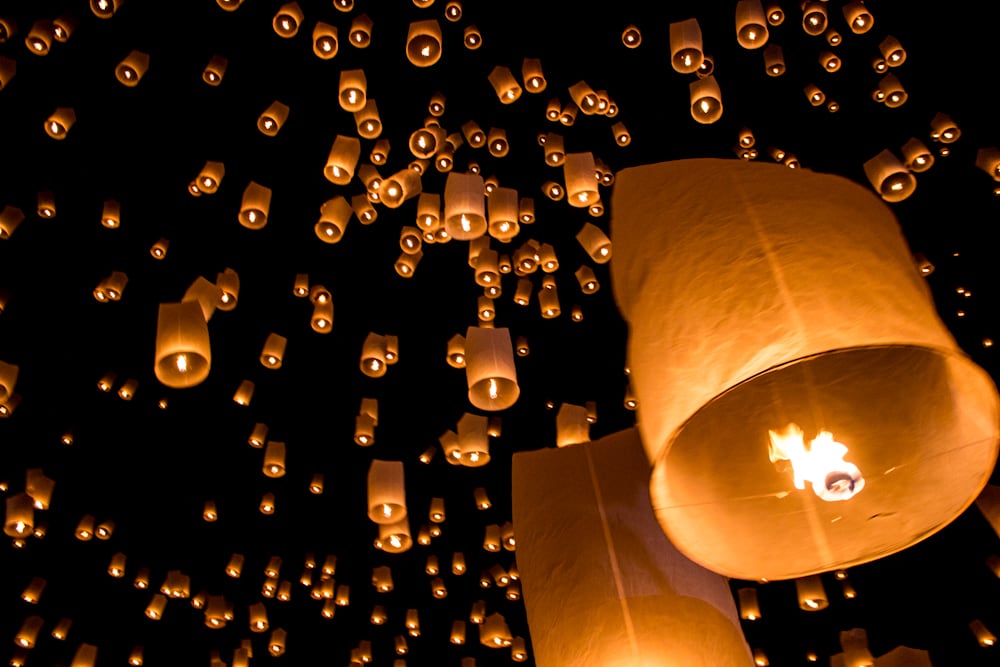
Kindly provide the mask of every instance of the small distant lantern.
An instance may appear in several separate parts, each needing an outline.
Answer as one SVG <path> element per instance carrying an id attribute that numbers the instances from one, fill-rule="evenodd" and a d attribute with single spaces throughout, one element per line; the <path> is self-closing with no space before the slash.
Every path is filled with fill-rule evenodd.
<path id="1" fill-rule="evenodd" d="M 55 217 L 56 209 L 54 195 L 51 191 L 39 191 L 37 199 L 37 206 L 36 210 L 39 217 L 50 219 Z"/>
<path id="2" fill-rule="evenodd" d="M 915 173 L 920 173 L 929 169 L 933 166 L 935 159 L 933 154 L 926 146 L 923 142 L 916 138 L 911 138 L 902 146 L 901 151 L 903 159 L 903 164 L 911 171 Z"/>
<path id="3" fill-rule="evenodd" d="M 796 590 L 800 609 L 807 611 L 818 611 L 826 608 L 829 603 L 822 581 L 819 575 L 809 575 L 809 576 L 795 579 Z"/>
<path id="4" fill-rule="evenodd" d="M 633 49 L 638 47 L 642 41 L 642 35 L 640 30 L 637 26 L 630 24 L 623 31 L 621 36 L 622 42 L 627 48 Z"/>
<path id="5" fill-rule="evenodd" d="M 898 78 L 893 74 L 887 74 L 879 81 L 878 88 L 878 92 L 884 104 L 890 108 L 896 108 L 904 104 L 909 97 Z"/>
<path id="6" fill-rule="evenodd" d="M 916 187 L 916 179 L 890 150 L 886 149 L 880 153 L 864 163 L 864 171 L 872 185 L 881 197 L 887 202 L 894 203 L 904 200 L 912 194 Z"/>
<path id="7" fill-rule="evenodd" d="M 809 102 L 813 106 L 820 106 L 824 104 L 826 100 L 826 95 L 819 87 L 814 84 L 809 84 L 804 88 L 804 92 Z"/>
<path id="8" fill-rule="evenodd" d="M 377 106 L 376 101 L 370 97 L 367 98 L 363 109 L 354 113 L 354 116 L 357 130 L 360 137 L 366 139 L 376 139 L 381 135 L 382 129 L 382 123 Z"/>
<path id="9" fill-rule="evenodd" d="M 596 168 L 593 154 L 589 152 L 566 154 L 563 164 L 563 169 L 567 200 L 570 205 L 577 208 L 586 208 L 599 199 L 598 184 L 596 177 Z"/>
<path id="10" fill-rule="evenodd" d="M 49 137 L 59 140 L 65 139 L 69 131 L 76 121 L 76 115 L 74 110 L 69 107 L 59 107 L 45 120 L 44 128 Z"/>
<path id="11" fill-rule="evenodd" d="M 961 136 L 961 132 L 959 128 L 950 117 L 946 114 L 939 112 L 932 119 L 930 125 L 931 129 L 930 136 L 932 140 L 947 144 L 953 143 Z"/>
<path id="12" fill-rule="evenodd" d="M 786 69 L 782 47 L 776 44 L 769 44 L 764 51 L 764 59 L 765 69 L 768 75 L 774 77 L 780 76 L 784 73 Z"/>
<path id="13" fill-rule="evenodd" d="M 906 60 L 907 55 L 905 50 L 898 39 L 891 35 L 886 37 L 879 43 L 879 49 L 888 67 L 896 67 L 902 65 Z"/>
<path id="14" fill-rule="evenodd" d="M 228 65 L 228 60 L 224 57 L 216 54 L 212 56 L 202 72 L 202 78 L 204 82 L 211 86 L 217 86 L 221 84 Z"/>
<path id="15" fill-rule="evenodd" d="M 149 55 L 143 52 L 133 50 L 116 66 L 115 75 L 118 81 L 124 85 L 129 87 L 133 87 L 137 85 L 147 71 L 149 64 Z"/>
<path id="16" fill-rule="evenodd" d="M 721 91 L 713 75 L 690 82 L 689 87 L 691 115 L 698 122 L 704 124 L 714 123 L 721 117 L 723 110 L 721 98 Z"/>
<path id="17" fill-rule="evenodd" d="M 540 59 L 532 58 L 525 58 L 522 63 L 521 71 L 525 89 L 530 93 L 539 93 L 545 90 L 547 86 L 547 82 Z"/>
<path id="18" fill-rule="evenodd" d="M 452 22 L 457 22 L 462 18 L 463 12 L 462 4 L 460 0 L 448 0 L 445 6 L 444 12 L 446 19 Z"/>
<path id="19" fill-rule="evenodd" d="M 155 593 L 146 608 L 145 613 L 147 617 L 153 620 L 161 620 L 167 601 L 167 597 L 161 593 Z"/>
<path id="20" fill-rule="evenodd" d="M 240 406 L 245 406 L 249 405 L 254 391 L 255 385 L 251 380 L 243 380 L 238 387 L 233 397 L 233 401 Z"/>
<path id="21" fill-rule="evenodd" d="M 48 54 L 50 50 L 53 36 L 53 25 L 51 21 L 47 19 L 39 19 L 33 24 L 25 38 L 25 43 L 30 53 L 43 56 Z"/>
<path id="22" fill-rule="evenodd" d="M 405 518 L 395 523 L 378 525 L 378 537 L 375 543 L 376 548 L 380 549 L 389 553 L 401 553 L 409 550 L 412 545 L 412 539 L 409 527 L 408 520 Z"/>
<path id="23" fill-rule="evenodd" d="M 463 43 L 468 50 L 475 50 L 481 47 L 483 42 L 482 34 L 476 25 L 470 24 L 463 29 Z"/>
<path id="24" fill-rule="evenodd" d="M 258 130 L 266 136 L 276 136 L 287 119 L 289 112 L 289 107 L 279 101 L 275 100 L 265 110 L 258 119 L 257 124 Z"/>
<path id="25" fill-rule="evenodd" d="M 110 19 L 118 10 L 124 2 L 124 0 L 89 0 L 90 7 L 95 16 L 102 19 Z"/>

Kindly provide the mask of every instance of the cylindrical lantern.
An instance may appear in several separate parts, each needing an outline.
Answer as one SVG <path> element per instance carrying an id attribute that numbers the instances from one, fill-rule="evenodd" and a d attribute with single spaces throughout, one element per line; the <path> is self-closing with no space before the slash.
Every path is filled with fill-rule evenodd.
<path id="1" fill-rule="evenodd" d="M 360 140 L 356 137 L 337 135 L 329 153 L 323 172 L 327 180 L 337 185 L 347 185 L 353 177 L 355 168 L 360 156 Z"/>
<path id="2" fill-rule="evenodd" d="M 886 74 L 879 82 L 877 91 L 885 105 L 890 108 L 897 108 L 906 102 L 908 95 L 898 78 L 893 74 Z"/>
<path id="3" fill-rule="evenodd" d="M 149 55 L 143 52 L 133 50 L 115 67 L 115 75 L 118 81 L 124 85 L 129 87 L 133 87 L 137 85 L 147 70 L 149 63 Z"/>
<path id="4" fill-rule="evenodd" d="M 266 446 L 263 465 L 263 472 L 267 477 L 276 478 L 284 476 L 286 470 L 285 466 L 286 446 L 284 442 L 274 441 L 269 441 Z"/>
<path id="5" fill-rule="evenodd" d="M 466 369 L 469 401 L 477 408 L 488 411 L 496 411 L 510 407 L 515 403 L 520 393 L 517 381 L 509 330 L 505 328 L 486 329 L 479 327 L 469 327 L 466 334 Z"/>
<path id="6" fill-rule="evenodd" d="M 704 124 L 714 123 L 721 117 L 723 110 L 721 99 L 721 91 L 713 75 L 692 81 L 689 86 L 691 116 L 698 122 Z"/>
<path id="7" fill-rule="evenodd" d="M 318 57 L 325 60 L 335 57 L 339 49 L 338 36 L 338 32 L 337 27 L 326 22 L 318 21 L 314 27 L 312 35 L 313 53 Z"/>
<path id="8" fill-rule="evenodd" d="M 487 200 L 487 207 L 489 216 L 488 231 L 490 236 L 504 242 L 512 240 L 520 230 L 519 219 L 519 200 L 517 191 L 512 188 L 497 187 Z"/>
<path id="9" fill-rule="evenodd" d="M 842 7 L 844 17 L 851 29 L 855 34 L 863 34 L 869 31 L 874 25 L 874 18 L 865 6 L 863 0 L 851 0 Z"/>
<path id="10" fill-rule="evenodd" d="M 864 163 L 864 170 L 866 175 L 874 188 L 885 201 L 892 203 L 904 200 L 913 193 L 917 185 L 916 179 L 890 150 L 886 149 L 874 157 Z"/>
<path id="11" fill-rule="evenodd" d="M 482 33 L 475 24 L 469 24 L 463 28 L 463 42 L 466 48 L 470 50 L 475 50 L 481 47 L 483 42 Z"/>
<path id="12" fill-rule="evenodd" d="M 76 115 L 74 109 L 67 107 L 59 107 L 47 118 L 44 124 L 44 128 L 49 137 L 59 140 L 65 139 L 70 129 L 74 124 L 76 120 Z"/>
<path id="13" fill-rule="evenodd" d="M 769 76 L 775 77 L 780 76 L 784 73 L 786 68 L 784 58 L 782 46 L 775 44 L 769 44 L 764 51 L 764 62 L 766 71 Z"/>
<path id="14" fill-rule="evenodd" d="M 488 229 L 485 213 L 484 181 L 481 175 L 450 172 L 446 180 L 444 196 L 444 219 L 445 229 L 451 237 L 457 240 L 469 240 L 482 236 Z"/>
<path id="15" fill-rule="evenodd" d="M 802 25 L 803 29 L 808 35 L 815 36 L 822 35 L 827 28 L 828 20 L 825 3 L 818 0 L 808 0 L 802 3 Z"/>
<path id="16" fill-rule="evenodd" d="M 357 48 L 366 48 L 371 44 L 373 23 L 372 19 L 366 13 L 362 13 L 355 16 L 352 20 L 349 32 L 349 41 L 351 45 Z"/>
<path id="17" fill-rule="evenodd" d="M 740 618 L 744 620 L 754 621 L 760 618 L 761 616 L 756 588 L 740 588 L 737 592 L 738 597 Z"/>
<path id="18" fill-rule="evenodd" d="M 319 239 L 326 243 L 336 243 L 341 240 L 354 211 L 350 203 L 340 194 L 324 202 L 320 210 L 320 217 L 314 227 L 314 231 Z"/>
<path id="19" fill-rule="evenodd" d="M 255 387 L 255 383 L 249 380 L 243 380 L 238 387 L 233 397 L 233 401 L 239 405 L 246 406 L 250 404 Z"/>
<path id="20" fill-rule="evenodd" d="M 387 461 L 374 459 L 370 466 L 367 479 L 368 497 L 368 516 L 374 522 L 380 524 L 392 524 L 406 519 L 407 514 L 403 463 L 399 461 Z"/>
<path id="21" fill-rule="evenodd" d="M 216 284 L 219 290 L 219 299 L 217 308 L 222 311 L 231 311 L 236 307 L 238 300 L 240 283 L 238 274 L 231 268 L 227 268 L 217 274 L 216 280 Z"/>
<path id="22" fill-rule="evenodd" d="M 501 103 L 506 104 L 510 104 L 519 99 L 523 91 L 509 68 L 497 65 L 488 76 L 490 82 Z"/>
<path id="23" fill-rule="evenodd" d="M 282 5 L 275 14 L 272 20 L 272 26 L 276 34 L 285 38 L 290 38 L 296 35 L 304 18 L 304 14 L 298 2 L 290 2 Z"/>
<path id="24" fill-rule="evenodd" d="M 627 48 L 636 48 L 641 44 L 642 36 L 640 29 L 636 26 L 630 23 L 623 31 L 621 36 L 622 42 Z"/>
<path id="25" fill-rule="evenodd" d="M 160 304 L 157 326 L 155 363 L 154 368 L 157 379 L 168 387 L 179 388 L 191 387 L 200 383 L 208 376 L 211 365 L 211 353 L 208 329 L 203 310 L 197 300 Z"/>
<path id="26" fill-rule="evenodd" d="M 879 45 L 879 49 L 888 67 L 896 67 L 905 63 L 907 53 L 897 38 L 890 35 L 884 38 Z"/>
<path id="27" fill-rule="evenodd" d="M 380 187 L 381 202 L 388 208 L 399 208 L 404 201 L 420 194 L 422 188 L 421 175 L 409 168 L 404 168 L 384 180 Z"/>
<path id="28" fill-rule="evenodd" d="M 517 528 L 517 562 L 536 663 L 550 667 L 576 667 L 580 665 L 701 665 L 744 667 L 750 663 L 750 652 L 742 636 L 733 595 L 725 578 L 686 559 L 664 536 L 656 522 L 646 490 L 649 468 L 635 428 L 592 442 L 565 448 L 547 448 L 514 454 L 512 472 L 512 519 Z"/>
<path id="29" fill-rule="evenodd" d="M 375 542 L 375 547 L 388 553 L 401 553 L 407 551 L 412 545 L 412 539 L 407 518 L 404 518 L 397 522 L 389 524 L 378 524 L 378 537 Z"/>
<path id="30" fill-rule="evenodd" d="M 289 112 L 289 107 L 279 101 L 275 100 L 265 110 L 258 119 L 257 126 L 259 131 L 267 136 L 276 136 L 287 119 Z"/>
<path id="31" fill-rule="evenodd" d="M 339 79 L 339 102 L 342 109 L 351 113 L 363 110 L 367 97 L 367 82 L 365 72 L 361 69 L 353 69 L 351 70 L 342 70 Z"/>
<path id="32" fill-rule="evenodd" d="M 616 300 L 629 325 L 630 382 L 640 403 L 638 422 L 652 467 L 651 491 L 658 520 L 679 550 L 715 571 L 738 579 L 792 578 L 870 561 L 900 550 L 943 528 L 969 505 L 989 478 L 998 451 L 998 395 L 991 379 L 960 350 L 940 319 L 891 211 L 863 187 L 839 177 L 743 160 L 680 160 L 619 171 L 611 220 L 619 261 L 611 267 Z"/>
<path id="33" fill-rule="evenodd" d="M 545 77 L 540 59 L 530 58 L 525 57 L 522 63 L 522 77 L 525 87 L 529 93 L 539 93 L 545 90 L 547 86 L 547 81 Z"/>
<path id="34" fill-rule="evenodd" d="M 363 109 L 354 113 L 355 122 L 359 136 L 365 139 L 375 139 L 379 137 L 382 131 L 382 123 L 375 100 L 371 97 L 367 98 Z"/>
<path id="35" fill-rule="evenodd" d="M 769 36 L 765 14 L 760 0 L 738 0 L 735 13 L 737 40 L 742 47 L 748 49 L 756 49 L 765 45 Z"/>
<path id="36" fill-rule="evenodd" d="M 407 60 L 418 67 L 428 67 L 438 62 L 442 53 L 442 38 L 440 25 L 436 19 L 411 22 L 409 26 L 406 47 Z"/>
<path id="37" fill-rule="evenodd" d="M 930 125 L 930 136 L 932 140 L 947 144 L 952 143 L 960 137 L 961 133 L 960 129 L 948 115 L 940 112 L 932 118 Z"/>
<path id="38" fill-rule="evenodd" d="M 212 56 L 202 72 L 203 81 L 209 85 L 214 86 L 220 85 L 228 65 L 228 60 L 224 57 L 216 54 Z"/>
<path id="39" fill-rule="evenodd" d="M 4 532 L 7 536 L 15 538 L 23 538 L 31 535 L 34 529 L 34 512 L 35 504 L 31 496 L 22 492 L 6 497 L 6 511 L 4 525 Z"/>
<path id="40" fill-rule="evenodd" d="M 818 573 L 804 577 L 795 579 L 795 584 L 798 601 L 800 609 L 807 611 L 818 611 L 826 608 L 829 603 L 822 581 Z"/>
<path id="41" fill-rule="evenodd" d="M 480 467 L 487 464 L 490 460 L 488 430 L 488 417 L 466 413 L 459 420 L 457 425 L 458 447 L 455 451 L 457 462 L 466 467 Z"/>
<path id="42" fill-rule="evenodd" d="M 612 251 L 612 242 L 602 230 L 595 225 L 588 222 L 583 225 L 576 236 L 577 240 L 593 261 L 602 264 L 606 263 L 611 259 Z"/>
<path id="43" fill-rule="evenodd" d="M 680 74 L 691 74 L 698 70 L 704 59 L 704 54 L 702 50 L 702 36 L 700 27 L 695 17 L 683 21 L 671 23 L 669 27 L 669 35 L 672 67 Z"/>
<path id="44" fill-rule="evenodd" d="M 569 204 L 577 208 L 586 208 L 599 199 L 598 186 L 594 156 L 590 151 L 580 153 L 570 153 L 566 155 L 563 164 L 564 179 L 566 188 L 566 197 Z"/>
<path id="45" fill-rule="evenodd" d="M 240 224 L 247 228 L 256 230 L 266 226 L 272 194 L 271 189 L 250 181 L 244 191 L 238 216 Z"/>
<path id="46" fill-rule="evenodd" d="M 562 403 L 556 417 L 556 447 L 563 447 L 590 441 L 589 422 L 586 408 L 578 405 Z"/>

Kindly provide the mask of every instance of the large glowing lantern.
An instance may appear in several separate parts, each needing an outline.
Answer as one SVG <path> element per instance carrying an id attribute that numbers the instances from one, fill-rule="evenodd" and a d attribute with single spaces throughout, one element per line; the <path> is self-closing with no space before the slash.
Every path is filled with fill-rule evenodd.
<path id="1" fill-rule="evenodd" d="M 703 568 L 683 556 L 663 535 L 649 506 L 646 489 L 649 468 L 635 427 L 592 442 L 514 454 L 512 473 L 512 518 L 517 531 L 517 563 L 537 667 L 575 667 L 582 665 L 629 667 L 749 666 L 753 661 L 741 632 L 735 603 L 725 578 Z"/>
<path id="2" fill-rule="evenodd" d="M 207 322 L 202 306 L 197 299 L 179 302 L 160 304 L 157 328 L 154 370 L 157 378 L 164 384 L 170 387 L 179 388 L 191 387 L 200 383 L 208 376 L 211 364 L 211 352 Z"/>
<path id="3" fill-rule="evenodd" d="M 892 212 L 866 188 L 840 177 L 739 160 L 694 159 L 643 166 L 618 171 L 612 203 L 612 237 L 618 260 L 611 266 L 615 297 L 629 325 L 630 382 L 638 401 L 638 424 L 651 466 L 651 495 L 657 519 L 674 544 L 697 563 L 737 579 L 793 578 L 866 562 L 897 552 L 943 528 L 970 505 L 989 478 L 998 452 L 998 395 L 993 381 L 960 350 L 940 319 Z"/>
<path id="4" fill-rule="evenodd" d="M 490 411 L 499 411 L 512 406 L 517 400 L 520 394 L 513 357 L 513 350 L 508 328 L 494 328 L 468 327 L 466 335 L 465 349 L 468 396 L 470 403 L 481 410 Z"/>

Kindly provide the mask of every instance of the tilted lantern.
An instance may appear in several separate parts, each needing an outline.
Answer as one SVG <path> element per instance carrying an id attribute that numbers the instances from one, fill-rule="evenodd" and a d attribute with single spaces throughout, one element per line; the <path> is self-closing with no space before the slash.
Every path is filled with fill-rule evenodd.
<path id="1" fill-rule="evenodd" d="M 353 177 L 360 155 L 360 140 L 356 137 L 337 135 L 329 153 L 323 172 L 327 180 L 337 185 L 347 185 Z"/>
<path id="2" fill-rule="evenodd" d="M 704 59 L 704 54 L 702 48 L 702 36 L 700 26 L 695 18 L 669 24 L 669 31 L 671 58 L 671 63 L 675 71 L 682 74 L 691 74 L 698 70 Z"/>
<path id="3" fill-rule="evenodd" d="M 266 226 L 272 194 L 271 189 L 254 182 L 250 181 L 244 191 L 238 216 L 240 224 L 246 228 L 256 230 Z"/>
<path id="4" fill-rule="evenodd" d="M 258 130 L 267 136 L 276 136 L 287 119 L 290 110 L 288 106 L 279 101 L 275 100 L 265 110 L 258 119 L 257 124 Z"/>
<path id="5" fill-rule="evenodd" d="M 547 667 L 701 665 L 717 667 L 744 667 L 751 664 L 750 651 L 742 635 L 732 592 L 725 578 L 685 558 L 664 536 L 649 506 L 647 487 L 649 468 L 635 428 L 594 441 L 563 448 L 546 448 L 514 454 L 512 469 L 512 520 L 517 529 L 517 565 L 536 663 Z"/>
<path id="6" fill-rule="evenodd" d="M 290 2 L 282 5 L 275 14 L 272 20 L 272 26 L 274 30 L 280 37 L 289 38 L 294 37 L 297 33 L 304 19 L 304 14 L 298 2 Z"/>
<path id="7" fill-rule="evenodd" d="M 891 151 L 887 149 L 865 162 L 864 171 L 872 185 L 881 197 L 886 201 L 892 203 L 902 201 L 911 195 L 916 187 L 916 179 Z"/>
<path id="8" fill-rule="evenodd" d="M 336 26 L 320 21 L 315 24 L 312 35 L 313 53 L 318 57 L 325 60 L 335 57 L 339 49 L 338 36 L 338 31 Z"/>
<path id="9" fill-rule="evenodd" d="M 496 66 L 488 76 L 488 78 L 502 104 L 510 104 L 516 101 L 521 95 L 523 91 L 510 69 L 504 66 Z"/>
<path id="10" fill-rule="evenodd" d="M 440 59 L 442 52 L 442 40 L 441 27 L 437 20 L 430 19 L 412 22 L 409 26 L 406 47 L 407 60 L 418 67 L 427 67 L 435 64 Z"/>
<path id="11" fill-rule="evenodd" d="M 619 261 L 611 266 L 615 298 L 629 325 L 630 382 L 639 403 L 638 424 L 651 466 L 651 496 L 658 521 L 675 545 L 694 560 L 719 573 L 742 579 L 788 579 L 871 561 L 903 549 L 943 528 L 969 506 L 991 475 L 998 449 L 998 394 L 990 377 L 963 353 L 940 319 L 892 212 L 867 189 L 843 178 L 756 162 L 705 159 L 668 162 L 619 171 L 611 221 Z"/>
<path id="12" fill-rule="evenodd" d="M 144 75 L 148 68 L 149 64 L 149 55 L 143 52 L 133 50 L 116 66 L 115 75 L 118 81 L 124 85 L 130 87 L 136 86 Z"/>

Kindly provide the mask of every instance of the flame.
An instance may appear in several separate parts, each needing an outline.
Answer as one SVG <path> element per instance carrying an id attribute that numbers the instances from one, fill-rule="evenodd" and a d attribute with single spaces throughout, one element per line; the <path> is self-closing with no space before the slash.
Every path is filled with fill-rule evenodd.
<path id="1" fill-rule="evenodd" d="M 772 463 L 784 460 L 791 461 L 795 487 L 801 490 L 805 488 L 805 483 L 810 481 L 814 493 L 820 498 L 827 501 L 848 500 L 864 488 L 865 480 L 857 466 L 844 460 L 848 447 L 833 439 L 833 434 L 827 431 L 820 431 L 817 436 L 806 446 L 802 429 L 796 423 L 790 423 L 781 431 L 769 430 L 769 456 Z"/>

